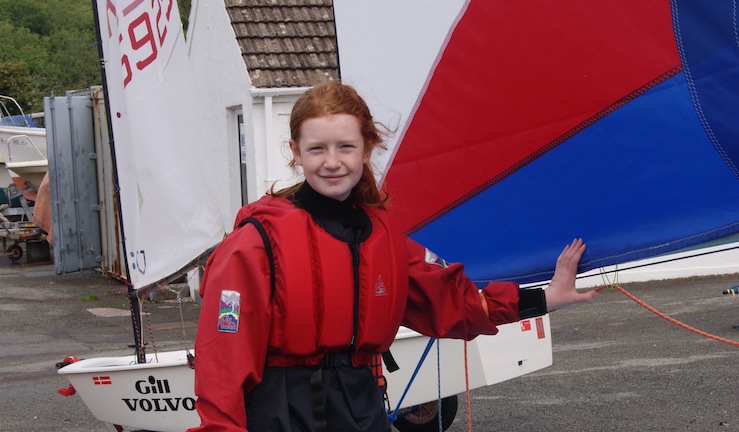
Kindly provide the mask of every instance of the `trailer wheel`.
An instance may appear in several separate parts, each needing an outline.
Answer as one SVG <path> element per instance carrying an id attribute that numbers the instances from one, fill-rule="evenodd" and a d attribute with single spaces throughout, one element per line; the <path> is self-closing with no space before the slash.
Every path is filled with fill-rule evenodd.
<path id="1" fill-rule="evenodd" d="M 409 412 L 399 417 L 392 425 L 401 432 L 435 432 L 439 430 L 438 419 L 438 401 L 433 401 L 415 407 Z M 447 430 L 451 425 L 457 413 L 458 399 L 456 395 L 441 399 L 441 404 L 442 430 Z"/>
<path id="2" fill-rule="evenodd" d="M 15 244 L 15 245 L 9 247 L 6 251 L 6 256 L 12 261 L 16 261 L 20 260 L 23 255 L 23 251 L 21 247 L 19 245 Z"/>

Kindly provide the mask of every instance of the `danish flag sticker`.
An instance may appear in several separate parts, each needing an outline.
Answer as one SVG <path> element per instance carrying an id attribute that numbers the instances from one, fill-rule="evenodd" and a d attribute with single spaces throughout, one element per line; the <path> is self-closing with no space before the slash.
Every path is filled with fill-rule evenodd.
<path id="1" fill-rule="evenodd" d="M 92 378 L 94 385 L 111 385 L 112 383 L 110 376 L 93 376 Z"/>

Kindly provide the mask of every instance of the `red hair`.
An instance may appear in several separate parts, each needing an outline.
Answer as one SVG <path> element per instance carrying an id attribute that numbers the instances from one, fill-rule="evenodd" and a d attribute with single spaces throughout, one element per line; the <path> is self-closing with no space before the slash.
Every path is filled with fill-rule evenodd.
<path id="1" fill-rule="evenodd" d="M 385 149 L 383 142 L 383 137 L 389 134 L 387 128 L 374 120 L 366 103 L 353 87 L 332 81 L 317 85 L 308 90 L 298 99 L 293 107 L 290 118 L 290 131 L 291 141 L 299 142 L 302 123 L 309 119 L 335 114 L 350 114 L 359 120 L 361 134 L 363 138 L 366 152 L 370 152 L 377 148 Z M 387 200 L 387 194 L 378 189 L 373 170 L 369 163 L 364 163 L 362 176 L 354 190 L 354 199 L 358 204 L 384 208 Z M 302 184 L 297 184 L 278 191 L 270 191 L 275 197 L 287 196 L 296 191 Z M 289 164 L 291 168 L 295 168 L 296 162 L 293 158 Z"/>

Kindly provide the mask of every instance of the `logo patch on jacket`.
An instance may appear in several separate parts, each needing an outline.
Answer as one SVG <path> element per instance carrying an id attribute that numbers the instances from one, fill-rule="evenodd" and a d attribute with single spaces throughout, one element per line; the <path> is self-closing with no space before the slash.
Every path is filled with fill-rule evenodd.
<path id="1" fill-rule="evenodd" d="M 433 252 L 428 249 L 425 249 L 425 259 L 426 263 L 440 266 L 444 268 L 447 268 L 448 266 L 447 262 L 442 258 L 441 258 Z"/>
<path id="2" fill-rule="evenodd" d="M 223 290 L 221 294 L 218 321 L 218 331 L 221 332 L 236 333 L 238 329 L 240 306 L 240 293 L 232 290 Z"/>
<path id="3" fill-rule="evenodd" d="M 381 276 L 378 275 L 378 278 L 376 283 L 375 288 L 374 296 L 385 296 L 387 295 L 387 291 L 385 286 L 382 280 Z"/>

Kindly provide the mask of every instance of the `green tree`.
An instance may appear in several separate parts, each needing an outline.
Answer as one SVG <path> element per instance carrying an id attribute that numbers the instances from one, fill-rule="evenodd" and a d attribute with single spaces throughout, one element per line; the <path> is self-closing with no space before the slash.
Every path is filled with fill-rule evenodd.
<path id="1" fill-rule="evenodd" d="M 96 36 L 94 32 L 72 28 L 62 28 L 54 32 L 54 36 L 49 40 L 49 70 L 52 74 L 46 88 L 42 89 L 46 93 L 85 88 L 101 82 L 98 57 Z"/>
<path id="2" fill-rule="evenodd" d="M 10 62 L 14 67 L 6 73 L 0 74 L 0 91 L 9 96 L 16 98 L 26 111 L 38 111 L 43 109 L 43 97 L 52 93 L 63 94 L 68 90 L 85 88 L 101 83 L 94 19 L 92 13 L 92 0 L 0 0 L 0 62 Z M 29 102 L 25 94 L 29 91 L 35 95 Z M 22 95 L 11 93 L 15 91 L 24 91 Z M 16 66 L 25 63 L 25 68 Z M 19 77 L 24 72 L 26 77 Z"/>
<path id="3" fill-rule="evenodd" d="M 16 98 L 26 111 L 33 112 L 43 110 L 43 97 L 52 94 L 63 94 L 67 91 L 86 88 L 101 84 L 102 80 L 99 68 L 99 58 L 96 32 L 91 0 L 0 0 L 0 63 L 9 69 L 0 72 L 0 93 Z M 192 0 L 177 0 L 183 27 L 187 28 Z"/>
<path id="4" fill-rule="evenodd" d="M 30 75 L 28 65 L 23 61 L 7 60 L 5 61 L 0 61 L 0 95 L 11 95 L 18 102 L 21 107 L 26 107 L 29 111 L 26 113 L 34 112 L 43 108 L 36 105 L 37 99 L 37 92 Z M 7 107 L 11 115 L 21 114 L 16 111 L 15 107 L 9 104 Z"/>
<path id="5" fill-rule="evenodd" d="M 43 96 L 39 84 L 43 78 L 43 73 L 48 57 L 48 49 L 45 39 L 25 28 L 17 28 L 11 23 L 4 21 L 0 21 L 0 79 L 0 94 L 15 98 L 26 111 L 40 111 L 43 107 Z"/>
<path id="6" fill-rule="evenodd" d="M 48 4 L 35 1 L 22 1 L 0 0 L 0 20 L 12 23 L 18 28 L 26 28 L 31 32 L 43 36 L 48 36 L 51 32 L 50 23 L 51 25 L 51 18 Z"/>
<path id="7" fill-rule="evenodd" d="M 189 21 L 189 17 L 191 9 L 191 0 L 177 0 L 177 2 L 184 31 L 186 32 L 188 27 Z"/>

